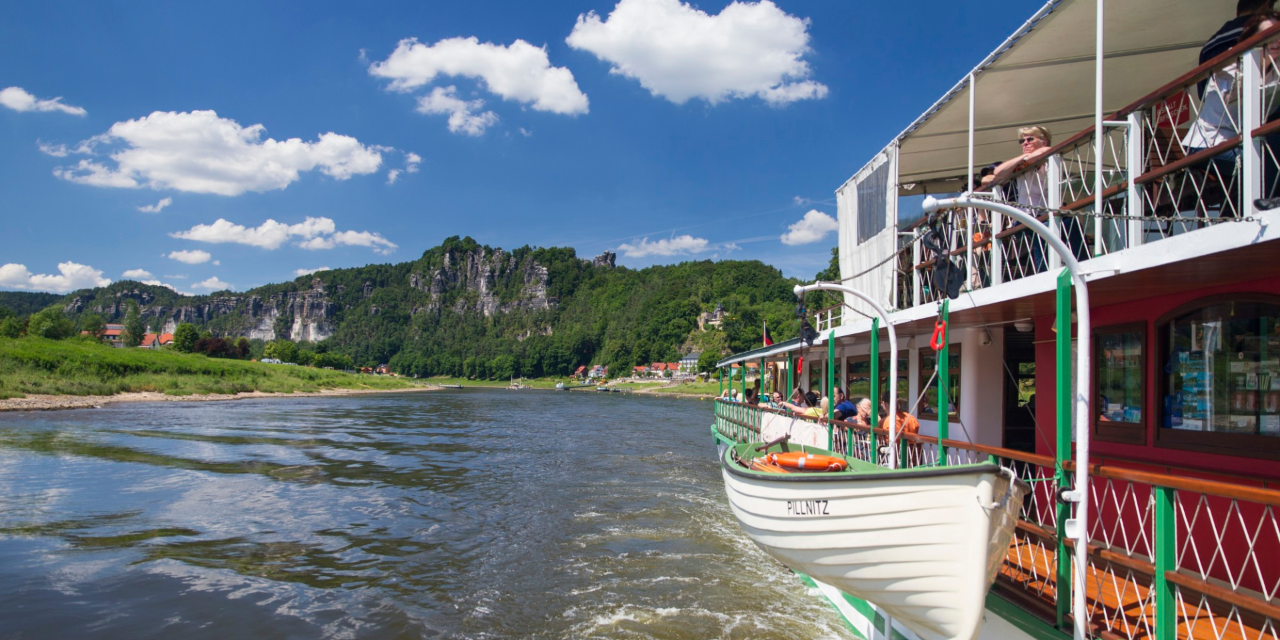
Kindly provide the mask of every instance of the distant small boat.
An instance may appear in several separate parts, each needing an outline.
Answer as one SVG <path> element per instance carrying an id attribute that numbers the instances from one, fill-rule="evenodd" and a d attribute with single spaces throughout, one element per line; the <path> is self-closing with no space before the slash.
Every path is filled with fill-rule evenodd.
<path id="1" fill-rule="evenodd" d="M 564 382 L 558 382 L 555 387 L 558 390 L 565 390 L 566 386 Z"/>
<path id="2" fill-rule="evenodd" d="M 443 384 L 439 387 L 445 388 L 454 389 L 459 389 L 463 388 L 461 384 Z"/>

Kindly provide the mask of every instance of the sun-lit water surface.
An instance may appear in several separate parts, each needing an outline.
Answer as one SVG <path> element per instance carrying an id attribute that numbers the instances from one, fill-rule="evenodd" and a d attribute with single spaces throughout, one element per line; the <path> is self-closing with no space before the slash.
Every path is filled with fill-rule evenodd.
<path id="1" fill-rule="evenodd" d="M 120 404 L 97 410 L 0 414 L 0 638 L 317 638 L 853 638 L 828 605 L 743 536 L 728 509 L 708 430 L 711 416 L 706 402 L 579 392 L 463 390 L 415 394 L 198 403 Z"/>

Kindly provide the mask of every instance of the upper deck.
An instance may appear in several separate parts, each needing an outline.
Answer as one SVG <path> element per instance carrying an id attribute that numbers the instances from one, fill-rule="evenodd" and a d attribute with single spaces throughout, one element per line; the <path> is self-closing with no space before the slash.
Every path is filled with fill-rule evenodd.
<path id="1" fill-rule="evenodd" d="M 1084 114 L 1062 115 L 1080 104 L 1047 109 L 1040 98 L 1015 99 L 999 94 L 982 101 L 983 91 L 1006 91 L 1017 97 L 1058 81 L 1082 95 L 1094 93 L 1080 60 L 1027 60 L 1048 41 L 1062 38 L 1085 2 L 1050 3 L 988 60 L 839 189 L 841 280 L 878 298 L 907 322 L 933 317 L 937 301 L 954 298 L 953 308 L 984 307 L 988 323 L 1033 317 L 1051 292 L 1062 262 L 1023 226 L 975 209 L 952 209 L 908 225 L 896 224 L 918 195 L 969 191 L 1031 211 L 1072 248 L 1097 282 L 1098 305 L 1124 300 L 1135 289 L 1150 293 L 1173 293 L 1254 278 L 1280 276 L 1280 260 L 1274 260 L 1277 215 L 1258 205 L 1258 199 L 1280 196 L 1280 47 L 1280 27 L 1273 27 L 1197 67 L 1198 46 L 1218 27 L 1224 2 L 1204 2 L 1191 11 L 1199 25 L 1169 18 L 1174 8 L 1162 4 L 1152 26 L 1107 54 L 1119 59 L 1103 66 L 1110 74 L 1102 104 L 1127 101 L 1105 112 L 1102 127 L 1065 128 L 1084 122 Z M 1046 155 L 992 185 L 980 185 L 975 169 L 1019 154 L 1014 139 L 1019 125 L 1044 125 L 1058 140 Z M 862 314 L 819 313 L 819 331 L 840 327 L 837 335 L 866 332 L 871 324 Z M 1127 13 L 1107 32 L 1110 39 L 1126 41 Z M 1189 132 L 1211 126 L 1223 138 L 1206 141 Z M 1152 71 L 1135 81 L 1133 59 L 1144 59 Z M 968 117 L 967 131 L 953 129 L 961 114 Z M 1215 82 L 1202 96 L 1200 86 L 1209 79 Z M 865 312 L 858 301 L 849 298 L 848 306 Z M 1014 60 L 1001 68 L 1002 56 Z"/>

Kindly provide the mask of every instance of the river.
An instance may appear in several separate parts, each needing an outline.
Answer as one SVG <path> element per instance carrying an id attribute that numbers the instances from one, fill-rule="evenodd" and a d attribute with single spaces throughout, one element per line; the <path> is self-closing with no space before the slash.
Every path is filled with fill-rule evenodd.
<path id="1" fill-rule="evenodd" d="M 710 404 L 692 400 L 596 393 L 465 389 L 417 394 L 114 405 L 92 410 L 0 414 L 0 638 L 689 638 L 853 638 L 829 605 L 744 537 L 728 509 L 710 435 Z"/>

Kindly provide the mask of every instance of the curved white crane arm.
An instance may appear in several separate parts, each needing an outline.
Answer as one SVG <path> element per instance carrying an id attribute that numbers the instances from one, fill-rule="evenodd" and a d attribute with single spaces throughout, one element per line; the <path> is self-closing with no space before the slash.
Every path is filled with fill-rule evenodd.
<path id="1" fill-rule="evenodd" d="M 890 468 L 897 468 L 897 448 L 896 444 L 898 431 L 896 415 L 897 403 L 897 395 L 896 390 L 898 354 L 896 332 L 888 317 L 888 313 L 881 305 L 868 295 L 854 288 L 839 284 L 833 283 L 818 282 L 810 285 L 796 285 L 794 289 L 795 296 L 800 297 L 804 292 L 822 290 L 838 291 L 852 295 L 868 303 L 882 320 L 888 331 L 890 347 L 890 377 L 892 387 L 889 392 L 889 428 Z M 869 425 L 874 429 L 877 425 Z M 878 353 L 871 356 L 878 357 Z"/>

